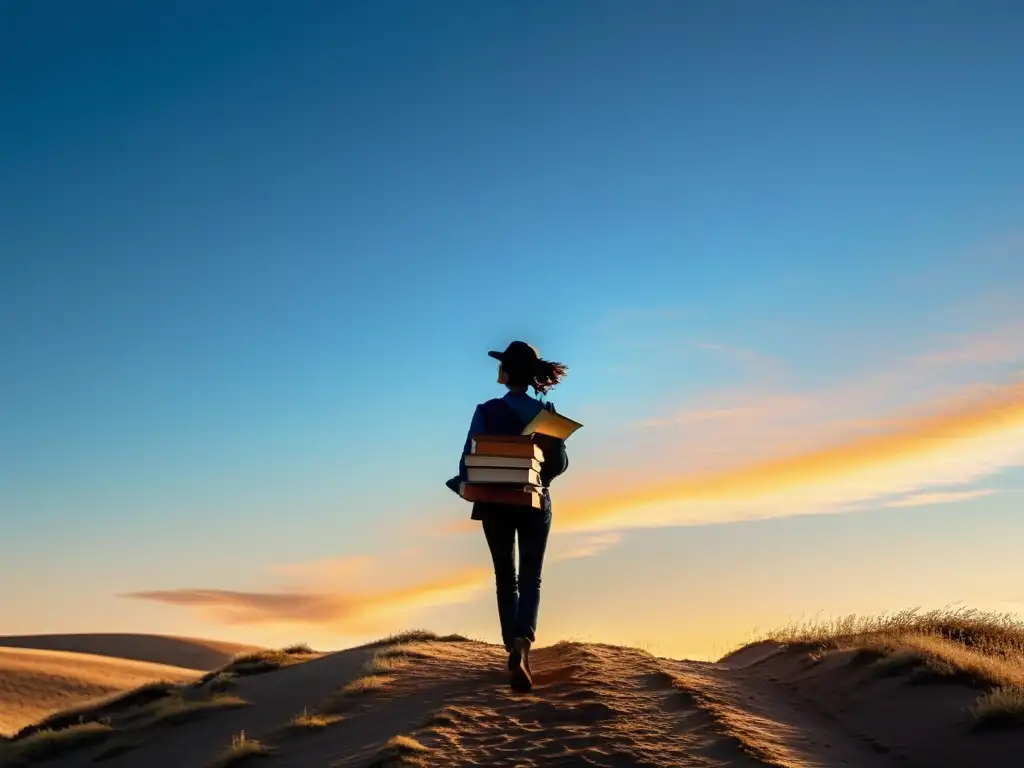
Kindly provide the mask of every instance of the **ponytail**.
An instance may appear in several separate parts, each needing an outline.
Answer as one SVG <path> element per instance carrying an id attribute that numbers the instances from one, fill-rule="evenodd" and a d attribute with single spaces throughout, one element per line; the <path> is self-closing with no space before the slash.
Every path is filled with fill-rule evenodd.
<path id="1" fill-rule="evenodd" d="M 565 377 L 567 370 L 567 366 L 561 363 L 539 359 L 535 365 L 533 379 L 530 384 L 538 394 L 544 394 L 553 387 L 557 385 Z"/>

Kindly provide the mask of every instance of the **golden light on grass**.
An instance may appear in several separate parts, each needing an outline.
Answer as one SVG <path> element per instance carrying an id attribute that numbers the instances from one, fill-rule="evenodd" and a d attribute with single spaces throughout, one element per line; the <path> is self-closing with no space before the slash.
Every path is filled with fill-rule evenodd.
<path id="1" fill-rule="evenodd" d="M 133 709 L 150 706 L 173 695 L 183 687 L 179 684 L 165 681 L 155 681 L 124 692 L 79 706 L 57 712 L 44 718 L 39 722 L 21 729 L 16 736 L 20 738 L 41 730 L 60 731 L 76 725 L 91 722 L 102 722 L 111 717 Z"/>
<path id="2" fill-rule="evenodd" d="M 54 758 L 76 749 L 97 744 L 103 741 L 116 731 L 110 724 L 99 722 L 85 722 L 56 730 L 40 729 L 21 739 L 0 743 L 0 764 L 12 768 Z"/>
<path id="3" fill-rule="evenodd" d="M 390 648 L 376 652 L 364 667 L 364 674 L 374 676 L 388 676 L 410 664 L 409 650 L 400 646 Z"/>
<path id="4" fill-rule="evenodd" d="M 794 624 L 765 634 L 761 639 L 812 651 L 819 660 L 829 650 L 859 651 L 874 656 L 873 667 L 881 674 L 906 674 L 911 683 L 958 683 L 992 688 L 979 698 L 972 711 L 978 728 L 1024 726 L 1024 623 L 1009 614 L 994 613 L 965 608 L 947 608 L 924 612 L 912 609 L 879 616 L 847 616 L 834 619 Z"/>
<path id="5" fill-rule="evenodd" d="M 324 728 L 339 722 L 343 719 L 340 715 L 330 715 L 317 712 L 311 712 L 305 707 L 302 712 L 292 717 L 289 723 L 289 727 L 293 729 L 309 729 L 314 730 Z"/>
<path id="6" fill-rule="evenodd" d="M 1024 726 L 1024 686 L 1015 685 L 998 688 L 980 697 L 972 709 L 976 727 L 980 729 L 1015 727 Z"/>
<path id="7" fill-rule="evenodd" d="M 406 736 L 396 736 L 389 740 L 370 764 L 368 768 L 397 768 L 401 766 L 425 766 L 429 764 L 424 760 L 431 750 L 413 738 Z"/>
<path id="8" fill-rule="evenodd" d="M 257 740 L 248 739 L 244 730 L 238 734 L 232 736 L 232 743 L 220 757 L 211 764 L 209 768 L 226 768 L 254 757 L 270 755 L 271 751 L 268 747 Z"/>
<path id="9" fill-rule="evenodd" d="M 237 696 L 231 695 L 216 695 L 207 699 L 187 699 L 179 696 L 158 702 L 151 710 L 152 717 L 149 721 L 151 725 L 167 724 L 176 725 L 186 722 L 196 717 L 216 710 L 241 708 L 250 705 L 247 701 Z"/>

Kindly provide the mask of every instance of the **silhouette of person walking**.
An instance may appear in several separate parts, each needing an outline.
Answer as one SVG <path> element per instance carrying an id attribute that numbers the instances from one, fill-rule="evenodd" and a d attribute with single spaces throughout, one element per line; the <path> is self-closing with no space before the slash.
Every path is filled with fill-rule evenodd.
<path id="1" fill-rule="evenodd" d="M 553 479 L 566 471 L 568 464 L 564 441 L 545 435 L 537 435 L 536 439 L 544 454 L 540 472 L 541 508 L 475 501 L 471 518 L 481 522 L 494 566 L 498 611 L 503 642 L 507 652 L 511 688 L 519 693 L 531 690 L 533 681 L 529 663 L 529 651 L 534 642 L 538 618 L 542 567 L 552 520 L 552 507 L 548 487 Z M 463 455 L 470 451 L 473 436 L 479 434 L 518 435 L 543 407 L 554 411 L 554 405 L 527 393 L 530 387 L 541 397 L 561 381 L 568 368 L 563 364 L 542 359 L 534 347 L 522 341 L 514 341 L 502 352 L 492 351 L 488 354 L 499 361 L 497 382 L 507 387 L 507 394 L 476 406 L 464 447 Z M 458 493 L 460 483 L 467 480 L 467 469 L 464 457 L 459 463 L 459 475 L 448 480 L 448 486 Z M 519 566 L 517 575 L 515 551 L 518 538 Z"/>

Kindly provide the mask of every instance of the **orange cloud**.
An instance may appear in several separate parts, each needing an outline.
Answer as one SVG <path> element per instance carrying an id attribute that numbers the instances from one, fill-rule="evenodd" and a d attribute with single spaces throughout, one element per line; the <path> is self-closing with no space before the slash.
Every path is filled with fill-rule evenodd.
<path id="1" fill-rule="evenodd" d="M 374 631 L 389 624 L 388 617 L 418 608 L 462 602 L 471 598 L 476 591 L 490 582 L 492 577 L 489 571 L 482 569 L 464 569 L 435 579 L 393 589 L 357 591 L 307 591 L 251 592 L 211 589 L 180 589 L 134 592 L 123 596 L 195 609 L 214 620 L 235 625 L 311 625 L 351 632 Z"/>
<path id="2" fill-rule="evenodd" d="M 889 420 L 889 430 L 868 436 L 852 437 L 831 446 L 656 483 L 615 494 L 614 487 L 564 500 L 558 508 L 560 530 L 602 530 L 736 521 L 841 510 L 891 495 L 911 493 L 930 488 L 963 485 L 1008 467 L 1024 465 L 1024 383 L 988 388 L 968 401 L 948 401 L 929 414 Z"/>

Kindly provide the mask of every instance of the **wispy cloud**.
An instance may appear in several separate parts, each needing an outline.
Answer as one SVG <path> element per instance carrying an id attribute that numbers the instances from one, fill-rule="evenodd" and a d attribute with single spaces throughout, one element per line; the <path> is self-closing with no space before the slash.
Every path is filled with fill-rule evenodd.
<path id="1" fill-rule="evenodd" d="M 972 490 L 933 492 L 927 492 L 911 494 L 887 503 L 885 506 L 894 508 L 926 506 L 964 502 L 992 495 L 997 492 L 993 489 L 978 489 Z"/>
<path id="2" fill-rule="evenodd" d="M 1014 363 L 1024 361 L 1024 324 L 1013 324 L 994 331 L 971 334 L 964 334 L 952 337 L 943 349 L 919 356 L 916 360 L 921 363 L 941 365 Z"/>
<path id="3" fill-rule="evenodd" d="M 472 600 L 482 589 L 493 586 L 493 573 L 487 568 L 458 568 L 414 583 L 388 588 L 369 586 L 361 588 L 350 586 L 357 578 L 371 573 L 371 564 L 381 569 L 381 563 L 367 555 L 276 566 L 271 571 L 298 578 L 296 585 L 271 591 L 246 591 L 200 588 L 136 591 L 121 596 L 195 610 L 208 619 L 230 625 L 310 626 L 352 633 L 390 631 L 410 612 L 433 606 L 451 605 Z M 602 533 L 597 535 L 558 537 L 553 541 L 549 563 L 595 556 L 620 542 L 619 533 Z"/>
<path id="4" fill-rule="evenodd" d="M 470 568 L 457 571 L 423 582 L 397 588 L 351 591 L 320 588 L 300 591 L 252 592 L 215 589 L 178 589 L 131 592 L 124 597 L 158 602 L 197 610 L 209 619 L 232 625 L 312 625 L 352 632 L 375 631 L 388 626 L 395 615 L 423 607 L 458 603 L 471 599 L 478 590 L 493 579 L 487 570 Z"/>
<path id="5" fill-rule="evenodd" d="M 607 485 L 587 496 L 579 495 L 560 506 L 560 524 L 564 530 L 591 531 L 738 521 L 845 510 L 868 501 L 930 489 L 962 486 L 1007 468 L 1024 465 L 1024 384 L 986 388 L 983 393 L 966 400 L 941 401 L 943 407 L 928 414 L 892 418 L 889 430 L 853 437 L 822 448 L 774 456 L 705 473 L 687 474 L 618 493 Z"/>

